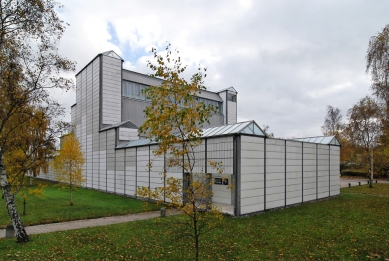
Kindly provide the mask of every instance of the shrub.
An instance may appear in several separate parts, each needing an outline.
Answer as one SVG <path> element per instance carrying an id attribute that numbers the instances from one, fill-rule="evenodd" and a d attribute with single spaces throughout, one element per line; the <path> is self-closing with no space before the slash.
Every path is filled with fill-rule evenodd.
<path id="1" fill-rule="evenodd" d="M 342 170 L 341 173 L 342 176 L 356 176 L 367 177 L 368 174 L 364 171 L 359 170 L 355 170 L 345 169 L 346 170 Z"/>

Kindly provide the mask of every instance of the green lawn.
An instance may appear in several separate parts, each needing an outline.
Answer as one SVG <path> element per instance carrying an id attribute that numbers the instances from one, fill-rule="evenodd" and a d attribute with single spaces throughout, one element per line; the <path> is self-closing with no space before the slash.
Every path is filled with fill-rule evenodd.
<path id="1" fill-rule="evenodd" d="M 103 217 L 105 216 L 120 215 L 147 211 L 144 207 L 142 201 L 116 195 L 103 193 L 98 191 L 80 188 L 73 192 L 73 199 L 74 205 L 70 207 L 69 200 L 69 189 L 63 190 L 56 186 L 52 183 L 40 181 L 34 181 L 35 186 L 37 182 L 47 184 L 42 197 L 32 196 L 28 196 L 26 207 L 26 216 L 22 215 L 23 211 L 23 201 L 19 193 L 16 198 L 17 209 L 25 226 L 37 224 L 51 223 L 64 221 Z M 10 220 L 6 209 L 4 199 L 0 206 L 0 228 L 5 228 L 6 224 L 10 224 Z M 149 210 L 161 208 L 150 204 Z"/>
<path id="2" fill-rule="evenodd" d="M 304 204 L 300 206 L 269 212 L 259 215 L 242 218 L 226 218 L 223 227 L 204 236 L 201 246 L 202 250 L 201 255 L 201 260 L 387 260 L 389 256 L 389 197 L 383 196 L 389 194 L 389 184 L 378 184 L 375 188 L 369 190 L 371 195 L 362 194 L 366 188 L 360 187 L 342 189 L 342 196 L 326 201 Z M 131 222 L 123 224 L 38 235 L 32 235 L 30 244 L 15 244 L 13 240 L 0 239 L 1 258 L 5 260 L 187 260 L 193 260 L 192 241 L 187 238 L 176 238 L 174 228 L 166 225 L 170 218 Z"/>

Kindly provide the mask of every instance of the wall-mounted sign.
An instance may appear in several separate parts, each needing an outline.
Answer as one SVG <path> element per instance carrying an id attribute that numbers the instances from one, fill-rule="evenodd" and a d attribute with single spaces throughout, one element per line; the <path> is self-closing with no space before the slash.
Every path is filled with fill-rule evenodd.
<path id="1" fill-rule="evenodd" d="M 214 184 L 223 185 L 228 185 L 228 179 L 226 178 L 214 178 Z"/>

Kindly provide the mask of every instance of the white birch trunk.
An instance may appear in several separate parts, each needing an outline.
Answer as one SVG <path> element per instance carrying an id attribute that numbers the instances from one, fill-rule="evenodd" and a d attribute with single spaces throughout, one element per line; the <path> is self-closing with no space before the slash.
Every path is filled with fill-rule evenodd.
<path id="1" fill-rule="evenodd" d="M 8 214 L 10 218 L 15 231 L 16 238 L 18 243 L 29 242 L 29 238 L 23 225 L 19 215 L 17 211 L 16 206 L 14 201 L 14 197 L 11 192 L 9 182 L 8 184 L 7 175 L 5 169 L 3 157 L 3 154 L 0 149 L 0 182 L 6 205 L 8 212 Z"/>

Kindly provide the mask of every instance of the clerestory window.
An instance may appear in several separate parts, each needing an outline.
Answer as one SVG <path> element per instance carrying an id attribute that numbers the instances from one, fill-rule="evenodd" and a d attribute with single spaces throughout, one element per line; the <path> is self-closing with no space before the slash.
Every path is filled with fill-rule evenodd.
<path id="1" fill-rule="evenodd" d="M 230 94 L 228 92 L 227 96 L 227 100 L 231 102 L 236 102 L 236 95 Z"/>

